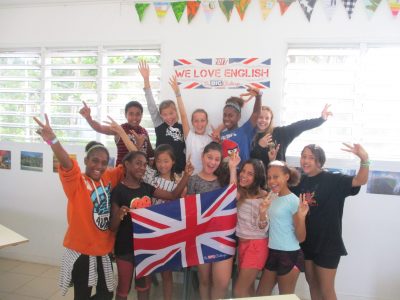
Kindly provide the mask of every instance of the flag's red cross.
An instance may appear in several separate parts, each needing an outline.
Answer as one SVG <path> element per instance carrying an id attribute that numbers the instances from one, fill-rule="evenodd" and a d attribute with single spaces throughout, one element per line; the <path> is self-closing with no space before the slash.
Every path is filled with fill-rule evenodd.
<path id="1" fill-rule="evenodd" d="M 224 235 L 224 232 L 233 231 L 236 225 L 237 218 L 235 209 L 228 213 L 221 213 L 226 205 L 232 201 L 232 193 L 236 194 L 236 186 L 232 185 L 222 192 L 212 205 L 201 214 L 200 195 L 189 195 L 179 201 L 184 209 L 184 214 L 181 221 L 173 220 L 172 225 L 168 225 L 159 220 L 155 220 L 154 215 L 150 216 L 135 210 L 132 214 L 132 222 L 138 223 L 142 226 L 147 226 L 153 230 L 161 233 L 157 237 L 151 236 L 146 237 L 146 234 L 140 234 L 140 237 L 135 235 L 134 246 L 134 250 L 144 250 L 151 254 L 163 249 L 176 245 L 168 252 L 163 253 L 161 257 L 159 255 L 152 260 L 145 266 L 141 266 L 137 278 L 150 273 L 156 268 L 166 263 L 167 261 L 181 250 L 185 251 L 185 257 L 186 263 L 182 261 L 183 267 L 202 264 L 203 258 L 198 256 L 204 253 L 198 253 L 199 247 L 198 237 L 204 234 L 211 233 L 218 233 L 210 238 L 207 246 L 222 248 L 234 249 L 236 245 L 234 240 Z M 182 223 L 179 229 L 173 230 L 174 223 Z M 209 254 L 206 258 L 216 258 L 216 254 Z M 165 234 L 161 232 L 166 230 Z"/>

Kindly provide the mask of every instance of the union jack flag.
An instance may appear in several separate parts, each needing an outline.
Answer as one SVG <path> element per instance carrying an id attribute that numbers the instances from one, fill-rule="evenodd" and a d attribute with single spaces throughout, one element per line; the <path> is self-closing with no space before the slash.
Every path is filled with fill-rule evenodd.
<path id="1" fill-rule="evenodd" d="M 234 235 L 237 220 L 236 197 L 236 185 L 232 185 L 210 192 L 187 196 L 178 200 L 146 208 L 133 210 L 131 214 L 133 226 L 134 250 L 137 278 L 156 272 L 203 264 L 227 259 L 235 254 L 236 244 Z"/>

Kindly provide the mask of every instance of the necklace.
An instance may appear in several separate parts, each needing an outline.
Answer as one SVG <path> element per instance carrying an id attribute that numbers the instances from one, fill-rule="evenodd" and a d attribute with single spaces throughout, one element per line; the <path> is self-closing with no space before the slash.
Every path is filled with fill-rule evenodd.
<path id="1" fill-rule="evenodd" d="M 98 191 L 94 182 L 92 178 L 89 178 L 92 185 L 96 194 L 96 202 L 98 203 L 99 207 L 101 202 L 100 197 Z M 105 189 L 101 178 L 100 180 L 100 184 L 104 194 L 106 198 L 106 207 L 109 207 L 109 198 L 108 194 Z"/>

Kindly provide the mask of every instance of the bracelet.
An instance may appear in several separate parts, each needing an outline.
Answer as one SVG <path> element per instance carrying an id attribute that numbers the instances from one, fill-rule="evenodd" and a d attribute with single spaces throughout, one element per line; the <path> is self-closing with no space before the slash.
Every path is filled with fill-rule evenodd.
<path id="1" fill-rule="evenodd" d="M 371 162 L 369 159 L 365 161 L 361 161 L 360 163 L 360 167 L 368 168 L 370 166 Z"/>
<path id="2" fill-rule="evenodd" d="M 46 140 L 45 142 L 49 145 L 53 145 L 57 143 L 58 141 L 59 143 L 59 141 L 57 137 L 55 137 L 51 140 Z"/>
<path id="3" fill-rule="evenodd" d="M 176 95 L 175 93 L 176 97 L 181 97 L 181 93 L 176 93 Z"/>

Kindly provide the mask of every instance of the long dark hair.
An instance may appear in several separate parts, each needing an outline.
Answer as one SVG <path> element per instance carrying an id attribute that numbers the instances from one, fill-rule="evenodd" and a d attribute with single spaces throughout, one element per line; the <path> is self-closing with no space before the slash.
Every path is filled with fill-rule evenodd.
<path id="1" fill-rule="evenodd" d="M 246 197 L 253 196 L 257 196 L 260 192 L 260 190 L 265 188 L 266 182 L 266 173 L 264 165 L 262 161 L 258 159 L 250 159 L 245 162 L 244 162 L 239 171 L 239 177 L 245 165 L 252 165 L 254 170 L 254 181 L 249 187 L 245 188 L 239 186 L 239 190 L 242 196 L 241 199 L 248 198 Z"/>
<path id="2" fill-rule="evenodd" d="M 167 144 L 161 144 L 155 149 L 154 156 L 154 168 L 156 171 L 156 175 L 159 176 L 160 174 L 157 168 L 156 163 L 157 158 L 163 153 L 164 153 L 168 154 L 173 162 L 174 162 L 171 169 L 170 175 L 170 179 L 171 181 L 175 181 L 175 165 L 176 159 L 173 147 L 171 145 Z"/>

